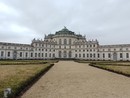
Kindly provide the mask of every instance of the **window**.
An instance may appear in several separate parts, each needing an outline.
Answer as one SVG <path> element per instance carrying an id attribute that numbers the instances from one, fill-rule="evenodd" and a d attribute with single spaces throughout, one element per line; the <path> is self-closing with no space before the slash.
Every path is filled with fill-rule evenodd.
<path id="1" fill-rule="evenodd" d="M 111 54 L 109 52 L 108 54 L 108 58 L 111 58 Z"/>
<path id="2" fill-rule="evenodd" d="M 121 52 L 120 54 L 120 58 L 123 58 L 123 56 Z"/>
<path id="3" fill-rule="evenodd" d="M 8 57 L 10 57 L 10 52 L 8 52 Z"/>
<path id="4" fill-rule="evenodd" d="M 126 53 L 126 58 L 129 58 L 129 53 Z"/>
<path id="5" fill-rule="evenodd" d="M 64 44 L 66 45 L 67 44 L 67 40 L 65 38 L 64 40 Z"/>
<path id="6" fill-rule="evenodd" d="M 100 54 L 98 52 L 98 58 L 100 58 Z"/>
<path id="7" fill-rule="evenodd" d="M 105 54 L 103 52 L 103 58 L 105 58 Z"/>
<path id="8" fill-rule="evenodd" d="M 108 51 L 111 51 L 111 49 L 108 49 Z"/>
<path id="9" fill-rule="evenodd" d="M 75 54 L 75 57 L 77 57 L 77 54 Z"/>
<path id="10" fill-rule="evenodd" d="M 85 54 L 83 54 L 83 57 L 85 57 Z"/>
<path id="11" fill-rule="evenodd" d="M 22 57 L 22 52 L 20 52 L 20 57 Z"/>
<path id="12" fill-rule="evenodd" d="M 40 53 L 39 52 L 38 57 L 40 57 Z"/>
<path id="13" fill-rule="evenodd" d="M 26 57 L 28 57 L 28 53 L 26 53 Z"/>
<path id="14" fill-rule="evenodd" d="M 81 57 L 81 54 L 79 54 L 79 57 Z"/>
<path id="15" fill-rule="evenodd" d="M 44 53 L 42 53 L 42 58 L 44 55 Z"/>
<path id="16" fill-rule="evenodd" d="M 47 53 L 45 53 L 45 57 L 47 57 Z"/>
<path id="17" fill-rule="evenodd" d="M 62 42 L 60 38 L 59 40 L 59 44 L 62 44 Z"/>
<path id="18" fill-rule="evenodd" d="M 35 53 L 35 57 L 37 57 L 37 53 Z"/>
<path id="19" fill-rule="evenodd" d="M 71 58 L 72 54 L 70 50 L 69 53 L 69 58 Z"/>
<path id="20" fill-rule="evenodd" d="M 94 59 L 95 57 L 95 52 L 93 55 Z"/>
<path id="21" fill-rule="evenodd" d="M 89 54 L 87 54 L 87 57 L 89 57 Z"/>
<path id="22" fill-rule="evenodd" d="M 50 52 L 49 57 L 51 57 L 51 53 Z"/>
<path id="23" fill-rule="evenodd" d="M 59 51 L 59 59 L 61 56 L 61 51 Z"/>
<path id="24" fill-rule="evenodd" d="M 69 44 L 71 44 L 71 39 L 69 39 Z"/>
<path id="25" fill-rule="evenodd" d="M 55 57 L 55 54 L 53 54 L 53 57 Z"/>
<path id="26" fill-rule="evenodd" d="M 92 58 L 92 54 L 90 54 L 90 58 Z"/>
<path id="27" fill-rule="evenodd" d="M 33 57 L 33 53 L 31 53 L 31 57 Z"/>
<path id="28" fill-rule="evenodd" d="M 1 52 L 1 57 L 5 56 L 4 55 L 4 52 L 2 50 Z"/>

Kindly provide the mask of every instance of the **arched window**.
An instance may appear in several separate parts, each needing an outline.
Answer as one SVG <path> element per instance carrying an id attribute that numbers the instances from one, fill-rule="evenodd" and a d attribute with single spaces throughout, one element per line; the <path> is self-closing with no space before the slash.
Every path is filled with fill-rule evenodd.
<path id="1" fill-rule="evenodd" d="M 67 56 L 67 52 L 65 50 L 64 52 L 64 58 L 68 57 Z"/>
<path id="2" fill-rule="evenodd" d="M 123 58 L 123 54 L 121 52 L 120 54 L 120 58 Z"/>
<path id="3" fill-rule="evenodd" d="M 22 52 L 20 52 L 20 57 L 22 57 Z"/>
<path id="4" fill-rule="evenodd" d="M 61 39 L 59 39 L 59 44 L 62 44 Z"/>
<path id="5" fill-rule="evenodd" d="M 103 52 L 103 58 L 105 58 L 105 54 Z"/>
<path id="6" fill-rule="evenodd" d="M 67 40 L 65 38 L 64 40 L 64 44 L 66 45 L 67 44 Z"/>
<path id="7" fill-rule="evenodd" d="M 40 53 L 39 52 L 38 57 L 40 57 Z"/>
<path id="8" fill-rule="evenodd" d="M 126 53 L 126 58 L 129 58 L 129 53 Z"/>
<path id="9" fill-rule="evenodd" d="M 100 58 L 100 54 L 98 52 L 98 58 Z"/>
<path id="10" fill-rule="evenodd" d="M 59 58 L 61 58 L 61 51 L 59 51 Z"/>
<path id="11" fill-rule="evenodd" d="M 71 44 L 71 39 L 69 39 L 69 44 Z"/>
<path id="12" fill-rule="evenodd" d="M 10 57 L 10 52 L 8 52 L 8 57 Z"/>
<path id="13" fill-rule="evenodd" d="M 72 54 L 70 50 L 69 52 L 69 58 L 71 58 L 71 54 Z"/>

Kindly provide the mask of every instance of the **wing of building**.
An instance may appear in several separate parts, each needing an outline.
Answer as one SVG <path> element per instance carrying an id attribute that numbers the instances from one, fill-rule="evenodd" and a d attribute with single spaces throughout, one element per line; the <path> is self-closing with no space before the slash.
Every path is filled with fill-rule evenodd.
<path id="1" fill-rule="evenodd" d="M 50 34 L 46 36 L 45 36 L 44 40 L 34 39 L 33 39 L 31 44 L 24 44 L 8 43 L 0 42 L 0 59 L 76 59 L 95 60 L 108 60 L 121 61 L 119 60 L 126 61 L 130 61 L 130 44 L 114 45 L 99 45 L 99 42 L 96 40 L 88 41 L 85 36 L 83 36 L 79 34 L 75 34 L 75 32 L 73 32 L 64 27 L 62 30 L 58 31 L 54 34 Z"/>

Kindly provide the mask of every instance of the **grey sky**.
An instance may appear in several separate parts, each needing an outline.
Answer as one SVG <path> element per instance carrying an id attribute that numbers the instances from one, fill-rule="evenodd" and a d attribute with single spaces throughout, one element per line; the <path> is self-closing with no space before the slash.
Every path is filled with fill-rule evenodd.
<path id="1" fill-rule="evenodd" d="M 130 0 L 0 0 L 0 41 L 8 42 L 27 43 L 31 43 L 32 38 L 44 38 L 44 34 L 54 33 L 59 30 L 60 30 L 65 26 L 70 30 L 76 32 L 74 33 L 79 33 L 85 35 L 88 40 L 94 39 L 98 40 L 100 44 L 130 44 Z"/>

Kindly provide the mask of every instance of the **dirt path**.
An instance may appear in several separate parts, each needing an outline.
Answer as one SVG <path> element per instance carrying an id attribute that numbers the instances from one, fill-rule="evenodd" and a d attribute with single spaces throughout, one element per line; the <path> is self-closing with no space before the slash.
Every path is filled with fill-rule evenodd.
<path id="1" fill-rule="evenodd" d="M 44 76 L 33 86 L 21 97 L 23 98 L 130 98 L 130 78 L 124 76 L 109 72 L 99 69 L 89 66 L 86 64 L 82 64 L 71 61 L 60 61 L 60 62 L 54 65 L 55 66 L 48 71 L 50 72 L 47 72 L 45 76 Z"/>

